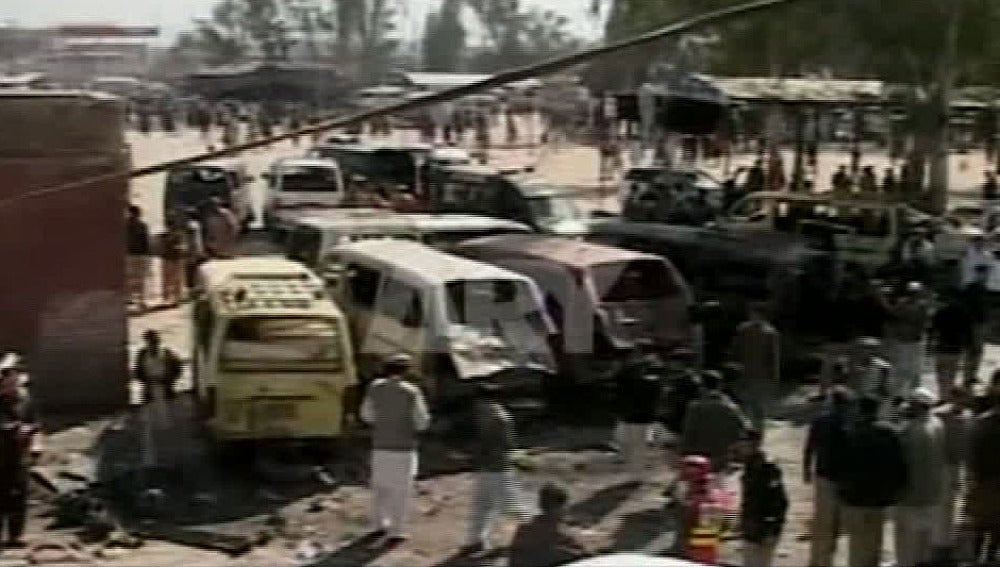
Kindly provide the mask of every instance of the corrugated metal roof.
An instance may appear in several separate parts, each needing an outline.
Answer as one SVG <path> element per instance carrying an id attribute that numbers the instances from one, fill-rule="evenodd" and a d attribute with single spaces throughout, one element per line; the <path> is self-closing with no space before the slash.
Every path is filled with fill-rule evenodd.
<path id="1" fill-rule="evenodd" d="M 433 89 L 462 86 L 485 80 L 493 76 L 488 74 L 450 73 L 404 72 L 400 74 L 413 86 Z M 527 79 L 510 84 L 510 86 L 524 88 L 532 88 L 540 86 L 541 82 L 536 79 Z"/>
<path id="2" fill-rule="evenodd" d="M 719 77 L 701 76 L 706 80 L 718 87 L 731 99 L 747 101 L 762 100 L 775 100 L 791 102 L 804 102 L 847 103 L 863 100 L 880 100 L 886 95 L 885 83 L 881 81 L 756 77 Z"/>

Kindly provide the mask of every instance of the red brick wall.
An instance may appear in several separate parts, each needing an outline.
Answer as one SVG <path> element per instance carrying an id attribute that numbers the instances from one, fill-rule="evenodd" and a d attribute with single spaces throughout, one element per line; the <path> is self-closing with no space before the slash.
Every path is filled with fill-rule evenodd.
<path id="1" fill-rule="evenodd" d="M 92 176 L 127 169 L 128 163 L 121 126 L 121 105 L 115 101 L 83 95 L 0 95 L 0 323 L 0 349 L 16 349 L 28 357 L 36 399 L 45 413 L 95 414 L 127 404 L 126 344 L 127 338 L 124 305 L 124 208 L 126 204 L 127 180 L 120 178 L 25 199 L 21 197 L 31 192 Z"/>

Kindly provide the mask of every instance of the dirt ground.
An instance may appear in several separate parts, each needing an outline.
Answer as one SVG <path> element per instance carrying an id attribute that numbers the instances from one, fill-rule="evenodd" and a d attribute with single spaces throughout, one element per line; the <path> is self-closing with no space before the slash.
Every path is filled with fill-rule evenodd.
<path id="1" fill-rule="evenodd" d="M 359 537 L 367 530 L 370 495 L 365 485 L 367 458 L 362 441 L 347 441 L 323 474 L 295 483 L 266 482 L 248 475 L 240 464 L 218 465 L 192 421 L 180 419 L 176 431 L 163 437 L 164 448 L 182 464 L 182 476 L 164 493 L 161 512 L 178 523 L 237 534 L 274 533 L 274 537 L 239 558 L 150 539 L 138 550 L 111 550 L 96 557 L 96 546 L 85 546 L 76 565 L 226 567 L 321 565 L 326 566 L 365 565 L 395 567 L 470 565 L 454 556 L 464 541 L 473 483 L 458 440 L 429 438 L 421 448 L 421 471 L 411 515 L 410 542 L 383 554 L 373 553 Z M 597 406 L 570 424 L 527 414 L 519 421 L 524 450 L 519 460 L 523 494 L 530 503 L 541 484 L 555 480 L 568 488 L 572 496 L 570 522 L 593 550 L 661 552 L 671 546 L 674 534 L 662 493 L 673 473 L 666 453 L 660 448 L 650 448 L 648 482 L 638 488 L 625 485 L 623 468 L 605 447 L 611 436 L 611 422 Z M 115 483 L 128 478 L 142 457 L 134 415 L 65 427 L 47 438 L 49 471 L 95 469 L 88 474 Z M 792 503 L 788 523 L 778 551 L 777 566 L 805 565 L 807 544 L 803 537 L 811 511 L 811 487 L 802 483 L 800 458 L 804 435 L 804 421 L 815 410 L 805 401 L 811 387 L 803 386 L 788 392 L 781 410 L 767 427 L 767 450 L 783 468 Z M 495 152 L 494 161 L 505 164 L 534 163 L 539 174 L 558 182 L 587 185 L 597 183 L 597 159 L 593 149 L 569 146 L 557 149 Z M 161 330 L 167 344 L 186 359 L 189 351 L 186 308 L 150 312 L 130 319 L 131 344 L 137 346 L 141 332 L 149 327 Z M 191 153 L 204 147 L 195 133 L 175 135 L 130 136 L 136 166 Z M 159 228 L 162 176 L 137 179 L 132 186 L 132 200 L 144 208 L 153 230 Z M 40 496 L 34 502 L 28 537 L 30 542 L 76 541 L 73 531 L 47 529 L 52 519 L 39 516 L 47 510 Z M 955 156 L 955 187 L 974 187 L 982 173 L 981 155 Z M 304 151 L 285 143 L 243 156 L 252 173 L 259 173 L 271 160 Z M 503 565 L 502 552 L 517 521 L 510 517 L 497 526 L 492 540 L 498 550 L 479 565 Z M 830 151 L 821 155 L 820 176 L 848 158 L 842 152 Z M 0 553 L 0 567 L 22 564 L 23 551 Z M 991 347 L 982 371 L 985 376 L 998 364 L 1000 352 Z M 582 204 L 589 208 L 613 208 L 612 199 L 589 199 Z M 726 559 L 738 564 L 738 542 L 725 543 Z M 708 163 L 705 168 L 718 174 L 724 165 Z M 870 160 L 878 166 L 886 157 L 877 155 Z M 324 549 L 319 553 L 310 551 L 312 543 Z M 753 156 L 744 156 L 739 161 L 747 164 Z M 739 487 L 735 477 L 727 484 Z"/>

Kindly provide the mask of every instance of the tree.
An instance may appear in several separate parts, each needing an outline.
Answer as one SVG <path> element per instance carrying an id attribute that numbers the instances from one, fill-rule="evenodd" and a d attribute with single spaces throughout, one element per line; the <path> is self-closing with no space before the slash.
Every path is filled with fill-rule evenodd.
<path id="1" fill-rule="evenodd" d="M 179 38 L 178 46 L 184 41 L 186 47 L 193 48 L 202 53 L 205 62 L 214 65 L 230 64 L 244 60 L 256 54 L 266 60 L 283 60 L 288 58 L 289 50 L 293 43 L 289 36 L 289 30 L 283 18 L 283 4 L 279 4 L 279 0 L 223 0 L 213 8 L 211 19 L 197 20 L 194 33 Z"/>
<path id="2" fill-rule="evenodd" d="M 425 70 L 430 71 L 453 72 L 460 68 L 465 50 L 467 33 L 461 19 L 462 4 L 460 0 L 444 0 L 440 10 L 428 14 L 423 36 L 423 62 Z"/>
<path id="3" fill-rule="evenodd" d="M 1000 21 L 1000 0 L 880 0 L 804 0 L 794 5 L 749 17 L 744 20 L 706 30 L 720 38 L 704 70 L 721 74 L 785 75 L 828 70 L 842 77 L 879 77 L 887 81 L 909 85 L 912 133 L 917 143 L 917 161 L 932 155 L 930 182 L 935 209 L 943 208 L 947 178 L 947 103 L 956 84 L 995 80 L 1000 69 L 994 63 L 998 44 L 992 31 Z M 606 35 L 610 40 L 655 28 L 680 16 L 737 4 L 745 0 L 611 0 Z M 599 7 L 608 5 L 598 0 Z"/>
<path id="4" fill-rule="evenodd" d="M 578 47 L 579 43 L 566 29 L 569 20 L 550 11 L 523 11 L 518 0 L 464 0 L 485 29 L 489 49 L 475 59 L 478 67 L 493 71 L 513 66 L 518 66 L 566 52 Z"/>

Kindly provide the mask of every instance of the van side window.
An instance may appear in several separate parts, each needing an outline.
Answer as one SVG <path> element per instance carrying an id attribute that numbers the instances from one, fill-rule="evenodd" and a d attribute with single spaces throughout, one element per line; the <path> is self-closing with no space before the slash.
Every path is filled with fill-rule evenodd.
<path id="1" fill-rule="evenodd" d="M 406 328 L 419 328 L 423 322 L 423 308 L 420 290 L 401 281 L 391 278 L 387 278 L 384 291 L 377 310 L 381 313 L 396 320 Z"/>
<path id="2" fill-rule="evenodd" d="M 365 307 L 374 307 L 381 281 L 381 274 L 376 270 L 356 264 L 349 264 L 347 268 L 347 276 L 348 284 L 353 301 L 358 304 Z"/>

